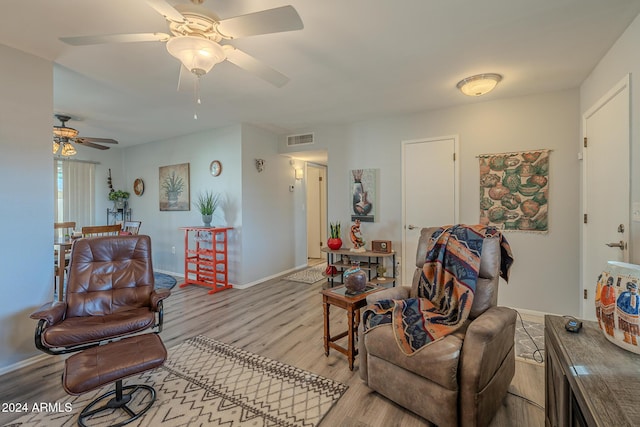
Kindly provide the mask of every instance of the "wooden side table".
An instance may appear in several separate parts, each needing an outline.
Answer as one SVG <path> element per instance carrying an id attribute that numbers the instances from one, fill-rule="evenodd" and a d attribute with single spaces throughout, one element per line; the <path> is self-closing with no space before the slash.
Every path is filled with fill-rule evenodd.
<path id="1" fill-rule="evenodd" d="M 366 299 L 367 295 L 381 290 L 385 288 L 369 284 L 364 292 L 356 295 L 350 295 L 346 293 L 346 288 L 342 286 L 321 291 L 323 298 L 324 330 L 324 344 L 325 356 L 329 355 L 330 347 L 347 356 L 349 364 L 349 369 L 353 370 L 354 359 L 358 352 L 355 346 L 355 339 L 360 319 L 360 308 L 366 306 Z M 347 311 L 347 318 L 348 330 L 338 334 L 332 337 L 330 333 L 330 321 L 329 314 L 331 305 L 339 307 Z M 340 346 L 336 341 L 346 336 L 348 340 L 347 348 Z"/>

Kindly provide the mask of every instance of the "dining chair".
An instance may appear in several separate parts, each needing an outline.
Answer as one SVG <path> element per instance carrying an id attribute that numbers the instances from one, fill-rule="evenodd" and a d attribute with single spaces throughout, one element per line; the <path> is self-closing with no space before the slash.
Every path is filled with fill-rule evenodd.
<path id="1" fill-rule="evenodd" d="M 82 236 L 85 237 L 108 236 L 109 235 L 118 235 L 122 229 L 122 224 L 114 224 L 112 225 L 92 226 L 88 226 L 82 227 Z"/>
<path id="2" fill-rule="evenodd" d="M 71 221 L 69 222 L 54 222 L 54 236 L 55 240 L 60 241 L 66 240 L 66 239 L 70 238 L 75 230 L 76 222 Z"/>
<path id="3" fill-rule="evenodd" d="M 70 221 L 66 222 L 54 222 L 54 242 L 62 242 L 67 241 L 71 238 L 76 226 L 76 222 Z M 60 246 L 54 246 L 54 292 L 56 292 L 57 286 L 56 280 L 60 277 L 61 273 L 59 265 L 62 262 L 58 252 Z M 64 257 L 65 260 L 63 268 L 66 270 L 69 264 L 70 254 L 70 246 L 65 246 Z"/>
<path id="4" fill-rule="evenodd" d="M 139 230 L 141 226 L 141 221 L 125 221 L 122 226 L 122 234 L 126 234 L 137 235 L 139 234 Z"/>

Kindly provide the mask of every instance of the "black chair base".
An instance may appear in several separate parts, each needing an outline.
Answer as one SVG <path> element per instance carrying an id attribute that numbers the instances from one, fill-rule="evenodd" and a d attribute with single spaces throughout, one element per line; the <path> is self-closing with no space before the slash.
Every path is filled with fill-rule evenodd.
<path id="1" fill-rule="evenodd" d="M 116 382 L 116 389 L 102 395 L 94 400 L 83 409 L 78 418 L 78 425 L 82 427 L 88 427 L 85 421 L 89 421 L 91 417 L 98 413 L 108 410 L 115 409 L 119 409 L 127 413 L 130 418 L 112 425 L 112 427 L 117 427 L 126 425 L 136 420 L 150 409 L 156 397 L 156 392 L 151 386 L 145 385 L 129 385 L 123 387 L 121 379 Z M 135 413 L 128 405 L 134 399 L 134 393 L 139 391 L 149 393 L 149 400 L 146 406 Z M 107 399 L 109 399 L 105 404 L 95 409 L 92 409 L 97 405 Z M 123 392 L 127 390 L 132 390 L 128 392 Z M 109 398 L 114 395 L 115 393 L 115 397 Z"/>

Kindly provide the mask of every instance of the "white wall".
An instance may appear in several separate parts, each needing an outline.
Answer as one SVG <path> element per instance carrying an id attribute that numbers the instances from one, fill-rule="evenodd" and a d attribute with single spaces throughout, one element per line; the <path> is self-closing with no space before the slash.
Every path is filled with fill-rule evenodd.
<path id="1" fill-rule="evenodd" d="M 220 213 L 214 216 L 213 224 L 233 227 L 228 236 L 229 282 L 237 286 L 243 287 L 283 273 L 306 263 L 306 253 L 295 250 L 300 244 L 300 236 L 296 232 L 294 212 L 303 210 L 300 201 L 304 194 L 299 191 L 289 192 L 289 186 L 294 184 L 293 170 L 288 158 L 277 153 L 277 136 L 259 128 L 243 124 L 126 148 L 123 152 L 126 189 L 132 191 L 133 180 L 141 177 L 145 183 L 145 193 L 139 197 L 132 194 L 130 201 L 134 219 L 142 221 L 141 233 L 151 235 L 154 269 L 179 274 L 184 274 L 184 234 L 180 227 L 202 225 L 201 216 L 194 206 L 190 211 L 159 211 L 159 193 L 158 170 L 160 166 L 182 163 L 190 163 L 191 203 L 196 200 L 199 192 L 209 190 L 222 194 L 224 202 Z M 213 159 L 222 162 L 222 173 L 217 177 L 210 176 L 209 165 Z M 255 167 L 255 158 L 265 158 L 265 171 L 259 174 Z"/>
<path id="2" fill-rule="evenodd" d="M 510 283 L 500 287 L 499 303 L 513 307 L 546 312 L 577 315 L 579 311 L 579 168 L 576 145 L 579 136 L 578 89 L 525 97 L 479 103 L 437 111 L 360 122 L 349 126 L 336 128 L 334 132 L 324 128 L 317 130 L 322 135 L 333 135 L 334 138 L 319 139 L 315 149 L 328 148 L 329 221 L 341 221 L 343 225 L 350 224 L 349 183 L 349 170 L 359 168 L 379 168 L 378 211 L 375 224 L 365 223 L 361 226 L 365 240 L 382 239 L 392 240 L 394 248 L 400 249 L 402 236 L 401 211 L 401 141 L 406 140 L 459 134 L 460 142 L 461 194 L 460 223 L 479 223 L 479 179 L 478 154 L 547 148 L 552 150 L 550 160 L 549 233 L 545 235 L 511 232 L 506 235 L 513 248 L 515 259 Z"/>
<path id="3" fill-rule="evenodd" d="M 221 208 L 214 217 L 211 224 L 235 227 L 241 226 L 242 206 L 241 200 L 242 186 L 242 176 L 240 167 L 241 145 L 240 126 L 236 125 L 186 136 L 129 147 L 123 150 L 126 189 L 132 192 L 130 203 L 133 219 L 142 221 L 141 233 L 151 235 L 154 269 L 182 275 L 184 271 L 184 233 L 179 227 L 203 225 L 201 215 L 193 204 L 197 199 L 199 193 L 208 190 L 222 194 L 223 200 Z M 190 163 L 190 191 L 191 207 L 189 211 L 159 211 L 159 167 L 182 163 Z M 239 279 L 240 269 L 239 258 L 236 251 L 241 251 L 240 242 L 237 231 L 233 230 L 229 234 L 230 281 L 233 283 Z M 142 178 L 145 184 L 145 190 L 142 196 L 135 196 L 132 188 L 135 178 Z M 210 162 L 217 159 L 223 164 L 222 173 L 216 178 L 210 174 Z M 171 251 L 175 246 L 175 254 Z"/>
<path id="4" fill-rule="evenodd" d="M 53 250 L 52 246 L 53 228 L 53 165 L 51 151 L 51 134 L 53 97 L 52 76 L 52 63 L 5 46 L 0 45 L 0 142 L 2 153 L 0 157 L 0 180 L 3 184 L 1 190 L 0 218 L 4 221 L 3 236 L 4 244 L 0 246 L 0 256 L 2 271 L 2 297 L 0 301 L 0 370 L 38 353 L 33 344 L 36 321 L 29 319 L 29 314 L 42 304 L 52 299 L 53 289 Z"/>
<path id="5" fill-rule="evenodd" d="M 296 219 L 304 216 L 303 206 L 304 194 L 295 183 L 294 173 L 289 158 L 278 154 L 278 137 L 270 132 L 245 124 L 242 128 L 242 238 L 243 255 L 242 283 L 252 283 L 299 266 L 306 265 L 306 234 L 301 225 L 296 226 Z M 255 165 L 255 159 L 264 159 L 264 170 L 259 173 Z M 294 184 L 294 192 L 288 188 Z"/>
<path id="6" fill-rule="evenodd" d="M 632 23 L 599 63 L 582 85 L 580 89 L 580 111 L 582 115 L 626 75 L 631 74 L 630 94 L 631 98 L 630 116 L 631 136 L 631 202 L 640 203 L 640 111 L 638 107 L 640 103 L 640 86 L 637 81 L 640 74 L 640 55 L 638 55 L 638 46 L 640 46 L 640 15 Z M 640 265 L 640 222 L 630 222 L 630 261 Z"/>

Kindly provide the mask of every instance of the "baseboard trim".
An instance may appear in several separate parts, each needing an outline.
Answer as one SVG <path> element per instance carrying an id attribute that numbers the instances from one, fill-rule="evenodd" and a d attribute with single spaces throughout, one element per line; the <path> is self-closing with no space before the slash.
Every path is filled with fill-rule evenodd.
<path id="1" fill-rule="evenodd" d="M 544 315 L 554 315 L 561 316 L 563 315 L 552 313 L 539 311 L 522 308 L 510 307 L 519 312 L 523 317 L 529 320 L 535 321 L 539 323 L 544 323 Z"/>
<path id="2" fill-rule="evenodd" d="M 156 272 L 157 272 L 173 276 L 177 277 L 184 278 L 184 274 L 182 273 L 173 272 L 165 270 L 155 269 L 153 270 Z"/>
<path id="3" fill-rule="evenodd" d="M 265 277 L 259 279 L 245 284 L 239 285 L 234 284 L 233 287 L 239 289 L 246 289 L 259 284 L 266 282 L 266 281 L 280 277 L 307 267 L 307 264 L 302 264 L 304 265 L 297 266 L 275 274 Z"/>
<path id="4" fill-rule="evenodd" d="M 36 363 L 38 363 L 47 358 L 49 358 L 52 356 L 45 354 L 39 354 L 7 366 L 0 368 L 0 376 L 20 369 L 25 368 Z"/>
<path id="5" fill-rule="evenodd" d="M 281 272 L 276 273 L 272 275 L 265 277 L 259 279 L 242 285 L 236 284 L 232 284 L 233 288 L 242 289 L 246 289 L 256 285 L 260 284 L 269 280 L 277 278 L 294 272 L 304 268 L 308 268 L 308 264 L 305 264 L 294 267 Z M 172 272 L 167 270 L 153 269 L 157 272 L 162 273 L 181 278 L 185 277 L 183 273 Z M 192 277 L 195 278 L 195 275 Z"/>

